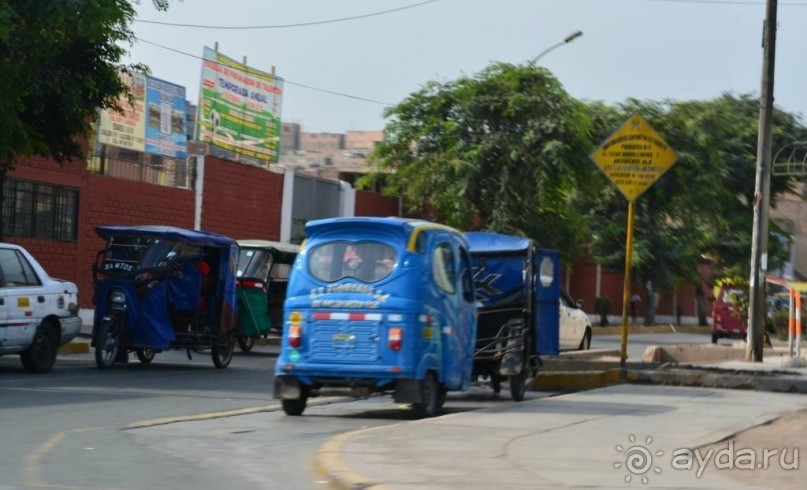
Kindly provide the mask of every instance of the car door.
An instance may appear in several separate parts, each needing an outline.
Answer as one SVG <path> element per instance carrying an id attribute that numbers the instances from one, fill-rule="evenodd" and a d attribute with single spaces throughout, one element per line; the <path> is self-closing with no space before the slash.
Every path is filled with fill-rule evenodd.
<path id="1" fill-rule="evenodd" d="M 582 340 L 585 329 L 585 325 L 584 321 L 581 317 L 580 311 L 572 299 L 562 287 L 560 293 L 560 317 L 559 326 L 560 348 L 564 350 L 576 349 Z"/>
<path id="2" fill-rule="evenodd" d="M 43 316 L 42 312 L 45 299 L 41 281 L 23 254 L 18 250 L 10 248 L 0 248 L 0 325 L 3 331 L 0 335 L 6 345 L 20 345 L 30 341 L 36 328 Z"/>

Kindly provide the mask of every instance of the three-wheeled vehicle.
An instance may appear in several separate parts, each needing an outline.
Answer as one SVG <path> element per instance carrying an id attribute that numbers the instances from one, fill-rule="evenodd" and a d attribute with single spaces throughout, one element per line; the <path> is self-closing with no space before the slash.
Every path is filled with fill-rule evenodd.
<path id="1" fill-rule="evenodd" d="M 476 347 L 474 358 L 474 379 L 489 378 L 494 392 L 498 394 L 503 380 L 508 379 L 512 400 L 519 401 L 524 399 L 528 379 L 532 378 L 540 366 L 540 359 L 536 350 L 537 320 L 534 291 L 536 275 L 532 242 L 525 238 L 485 232 L 465 232 L 469 244 L 477 296 L 479 302 Z"/>
<path id="2" fill-rule="evenodd" d="M 281 353 L 276 365 L 274 397 L 281 399 L 286 415 L 301 415 L 309 397 L 327 394 L 344 394 L 363 398 L 373 393 L 392 393 L 397 403 L 411 403 L 416 417 L 432 416 L 443 406 L 447 391 L 465 390 L 470 387 L 476 327 L 475 304 L 468 244 L 462 234 L 452 228 L 428 222 L 391 218 L 332 218 L 306 223 L 306 240 L 294 266 L 285 303 Z"/>
<path id="3" fill-rule="evenodd" d="M 254 346 L 256 339 L 271 333 L 279 333 L 281 329 L 283 307 L 291 269 L 299 249 L 298 245 L 263 240 L 253 239 L 251 240 L 237 240 L 240 249 L 236 275 L 237 279 L 238 317 L 239 328 L 237 339 L 240 349 L 244 352 L 249 352 Z"/>
<path id="4" fill-rule="evenodd" d="M 214 365 L 218 368 L 226 368 L 232 360 L 236 322 L 236 287 L 235 268 L 238 257 L 238 246 L 234 240 L 218 234 L 166 226 L 103 226 L 95 229 L 106 242 L 104 249 L 99 252 L 93 268 L 95 316 L 92 344 L 95 348 L 95 360 L 99 368 L 108 368 L 115 362 L 127 362 L 129 352 L 134 351 L 141 363 L 149 364 L 156 353 L 171 349 L 185 349 L 190 359 L 191 352 L 211 352 Z"/>

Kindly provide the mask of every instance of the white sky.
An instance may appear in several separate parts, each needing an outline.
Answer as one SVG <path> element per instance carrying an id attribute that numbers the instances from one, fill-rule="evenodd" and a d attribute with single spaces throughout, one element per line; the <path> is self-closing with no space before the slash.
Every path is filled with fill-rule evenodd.
<path id="1" fill-rule="evenodd" d="M 221 53 L 268 72 L 274 65 L 278 76 L 292 82 L 394 104 L 430 80 L 448 81 L 462 75 L 474 75 L 494 60 L 521 64 L 578 29 L 585 35 L 548 53 L 541 61 L 576 99 L 619 102 L 626 98 L 691 100 L 712 98 L 724 92 L 759 94 L 762 58 L 761 42 L 765 0 L 636 0 L 443 0 L 385 15 L 330 24 L 277 29 L 229 30 L 174 27 L 134 22 L 134 33 L 140 38 L 200 57 L 204 46 L 218 41 Z M 373 13 L 419 3 L 424 0 L 194 0 L 174 1 L 168 13 L 155 12 L 149 0 L 141 0 L 139 20 L 226 26 L 271 25 L 309 22 Z M 335 132 L 383 129 L 382 105 L 319 92 L 286 83 L 282 103 L 282 120 L 301 123 L 305 132 Z M 779 25 L 776 58 L 776 105 L 799 114 L 807 114 L 807 34 L 807 0 L 779 1 Z M 141 42 L 132 47 L 130 60 L 148 64 L 153 76 L 186 86 L 188 100 L 198 101 L 201 60 Z"/>

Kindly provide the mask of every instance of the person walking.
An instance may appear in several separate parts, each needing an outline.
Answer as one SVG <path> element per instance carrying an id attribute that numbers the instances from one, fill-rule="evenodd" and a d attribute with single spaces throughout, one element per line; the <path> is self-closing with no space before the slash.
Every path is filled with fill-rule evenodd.
<path id="1" fill-rule="evenodd" d="M 637 312 L 641 298 L 639 294 L 634 290 L 631 295 L 629 300 L 630 310 L 631 319 L 633 324 L 636 324 L 636 318 Z"/>

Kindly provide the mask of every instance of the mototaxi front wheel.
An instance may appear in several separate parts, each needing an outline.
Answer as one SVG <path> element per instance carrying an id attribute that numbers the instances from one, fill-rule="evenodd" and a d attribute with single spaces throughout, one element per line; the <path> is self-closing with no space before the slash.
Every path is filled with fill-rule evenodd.
<path id="1" fill-rule="evenodd" d="M 153 360 L 155 356 L 155 351 L 150 348 L 139 348 L 135 350 L 135 352 L 138 359 L 142 364 L 146 365 L 150 364 Z"/>
<path id="2" fill-rule="evenodd" d="M 108 318 L 104 318 L 96 333 L 95 346 L 95 358 L 96 364 L 99 369 L 105 369 L 110 367 L 116 361 L 120 345 L 120 339 L 117 321 L 113 316 Z"/>
<path id="3" fill-rule="evenodd" d="M 515 401 L 523 401 L 527 390 L 527 375 L 526 368 L 519 373 L 509 377 L 509 381 L 511 397 Z"/>
<path id="4" fill-rule="evenodd" d="M 250 352 L 254 346 L 256 342 L 255 337 L 247 336 L 238 336 L 237 340 L 239 347 L 242 352 Z"/>

